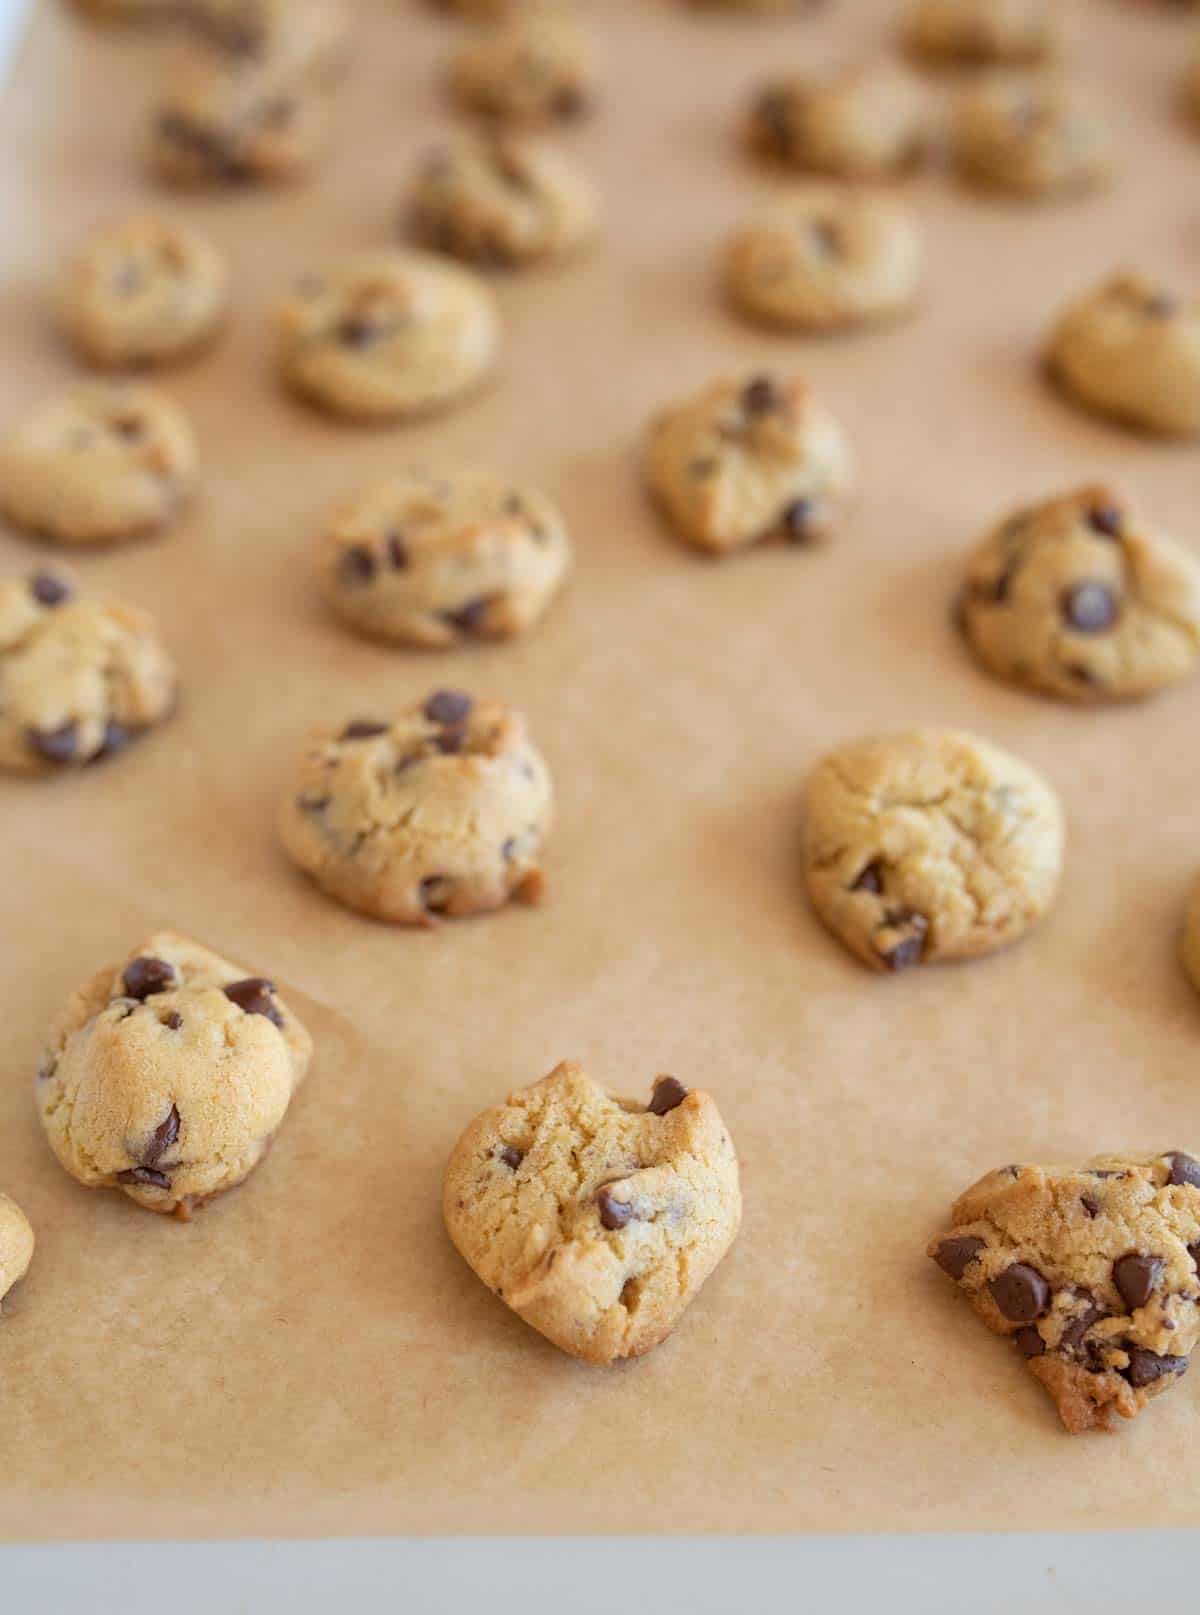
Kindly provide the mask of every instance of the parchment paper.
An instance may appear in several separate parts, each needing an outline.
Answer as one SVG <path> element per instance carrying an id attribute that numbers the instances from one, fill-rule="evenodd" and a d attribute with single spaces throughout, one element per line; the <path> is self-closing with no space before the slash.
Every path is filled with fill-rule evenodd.
<path id="1" fill-rule="evenodd" d="M 36 1264 L 0 1319 L 0 1537 L 884 1530 L 1200 1524 L 1200 1386 L 1188 1381 L 1114 1438 L 1066 1438 L 1041 1390 L 922 1255 L 955 1193 L 1008 1159 L 1070 1159 L 1113 1148 L 1200 1150 L 1200 1007 L 1173 957 L 1182 900 L 1200 857 L 1197 687 L 1132 710 L 1076 712 L 1001 687 L 972 668 L 947 622 L 965 545 L 1009 504 L 1096 476 L 1118 478 L 1166 528 L 1197 544 L 1197 450 L 1143 442 L 1073 413 L 1042 387 L 1033 355 L 1061 303 L 1124 259 L 1200 282 L 1199 150 L 1173 113 L 1187 28 L 1147 7 L 1087 6 L 1080 68 L 1106 88 L 1127 169 L 1111 197 L 1044 209 L 977 201 L 935 174 L 910 184 L 931 244 L 929 301 L 914 322 L 849 340 L 795 341 L 746 330 L 722 310 L 714 283 L 717 246 L 748 206 L 782 183 L 747 164 L 730 132 L 755 81 L 784 62 L 831 64 L 888 33 L 891 7 L 864 0 L 777 25 L 703 19 L 670 2 L 594 5 L 611 67 L 603 110 L 570 140 L 608 196 L 604 250 L 576 267 L 499 282 L 507 336 L 502 375 L 478 401 L 421 428 L 362 431 L 321 420 L 278 392 L 267 364 L 266 310 L 280 284 L 339 248 L 387 243 L 407 172 L 445 117 L 432 68 L 453 30 L 413 4 L 364 10 L 360 50 L 340 102 L 336 151 L 311 187 L 174 202 L 224 244 L 235 266 L 236 314 L 224 344 L 163 383 L 193 414 L 203 454 L 203 496 L 162 541 L 80 559 L 83 577 L 151 607 L 181 662 L 187 697 L 177 721 L 112 765 L 52 782 L 0 782 L 0 1180 L 37 1225 Z M 469 1272 L 442 1234 L 438 1182 L 449 1147 L 472 1113 L 570 1055 L 621 1093 L 643 1093 L 661 1070 L 716 1093 L 744 1161 L 743 1235 L 671 1341 L 643 1361 L 605 1372 L 572 1363 L 518 1321 Z M 41 1139 L 29 1087 L 46 1025 L 76 982 L 162 924 L 190 933 L 282 983 L 317 1037 L 318 1058 L 267 1162 L 246 1186 L 182 1226 L 68 1180 Z M 1070 818 L 1069 862 L 1058 908 L 1033 938 L 996 960 L 877 980 L 819 929 L 798 887 L 799 790 L 812 761 L 841 738 L 916 721 L 971 727 L 1028 757 L 1061 790 Z M 422 934 L 378 927 L 336 907 L 292 871 L 273 841 L 275 794 L 309 724 L 394 709 L 440 683 L 497 693 L 528 712 L 562 797 L 546 904 Z M 314 597 L 308 545 L 331 505 L 410 459 L 480 460 L 542 485 L 567 508 L 579 548 L 575 580 L 539 631 L 510 646 L 445 656 L 392 653 L 341 632 Z M 93 221 L 150 198 L 137 154 L 167 44 L 43 9 L 0 113 L 3 405 L 7 417 L 75 373 L 44 312 L 48 276 Z M 636 468 L 639 433 L 652 408 L 725 367 L 799 366 L 843 417 L 863 459 L 863 500 L 837 541 L 821 552 L 773 550 L 714 565 L 673 544 L 646 504 Z M 4 534 L 3 567 L 28 567 L 36 547 Z"/>

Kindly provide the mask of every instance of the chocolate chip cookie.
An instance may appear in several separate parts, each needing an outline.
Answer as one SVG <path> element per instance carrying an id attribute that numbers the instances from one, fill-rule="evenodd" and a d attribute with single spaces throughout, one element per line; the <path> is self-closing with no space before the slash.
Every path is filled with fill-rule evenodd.
<path id="1" fill-rule="evenodd" d="M 327 97 L 317 84 L 285 63 L 248 58 L 231 61 L 203 56 L 183 65 L 169 83 L 153 124 L 149 157 L 153 173 L 164 182 L 183 187 L 224 186 L 288 181 L 310 170 L 325 144 L 328 118 Z"/>
<path id="2" fill-rule="evenodd" d="M 81 357 L 98 367 L 116 369 L 168 364 L 206 346 L 220 330 L 227 310 L 229 277 L 224 257 L 204 234 L 178 221 L 151 214 L 124 218 L 103 226 L 93 234 L 72 261 L 60 287 L 58 305 L 60 325 Z"/>
<path id="3" fill-rule="evenodd" d="M 1179 1382 L 1200 1333 L 1200 1161 L 1179 1150 L 1161 1155 L 1101 1155 L 1081 1167 L 1013 1165 L 989 1173 L 960 1197 L 951 1210 L 951 1229 L 931 1242 L 927 1253 L 961 1287 L 980 1319 L 995 1333 L 1010 1336 L 1029 1369 L 1050 1394 L 1069 1433 L 1111 1428 L 1112 1417 L 1134 1418 L 1150 1400 Z"/>
<path id="4" fill-rule="evenodd" d="M 179 934 L 163 931 L 150 938 L 119 966 L 102 970 L 73 995 L 42 1056 L 35 1081 L 35 1102 L 51 1147 L 63 1168 L 87 1188 L 117 1188 L 146 1209 L 187 1219 L 196 1207 L 242 1182 L 265 1155 L 309 1066 L 312 1038 L 271 984 Z"/>
<path id="5" fill-rule="evenodd" d="M 646 474 L 650 491 L 679 536 L 698 548 L 722 554 L 768 539 L 803 545 L 823 537 L 845 509 L 854 487 L 853 459 L 840 426 L 801 380 L 779 381 L 765 374 L 747 379 L 720 379 L 664 411 L 650 425 L 646 454 Z"/>
<path id="6" fill-rule="evenodd" d="M 553 791 L 546 763 L 528 736 L 523 717 L 495 702 L 477 702 L 460 692 L 439 689 L 422 704 L 391 720 L 358 717 L 335 732 L 316 733 L 294 769 L 281 805 L 280 831 L 284 849 L 325 892 L 353 909 L 392 923 L 431 926 L 442 916 L 456 917 L 497 909 L 513 898 L 536 903 L 542 891 L 541 849 L 553 819 Z"/>
<path id="7" fill-rule="evenodd" d="M 1192 675 L 1200 658 L 1200 565 L 1186 549 L 1146 526 L 1125 498 L 1104 485 L 1092 485 L 1017 511 L 986 534 L 969 561 L 959 616 L 968 644 L 983 666 L 1003 679 L 1077 703 L 1097 703 L 1144 697 Z"/>
<path id="8" fill-rule="evenodd" d="M 724 275 L 727 292 L 735 307 L 750 318 L 790 329 L 827 331 L 893 318 L 909 310 L 919 294 L 924 256 L 917 224 L 908 209 L 887 198 L 827 187 L 810 187 L 767 205 L 736 234 L 726 252 Z"/>
<path id="9" fill-rule="evenodd" d="M 1040 62 L 1056 54 L 1062 42 L 1062 17 L 1060 0 L 911 0 L 905 34 L 908 49 L 918 58 L 934 64 L 1023 64 Z"/>
<path id="10" fill-rule="evenodd" d="M 275 321 L 280 372 L 289 387 L 305 399 L 334 414 L 353 419 L 407 419 L 444 409 L 477 387 L 494 365 L 499 342 L 497 306 L 487 286 L 471 271 L 428 254 L 408 251 L 359 255 L 300 280 L 278 306 Z"/>
<path id="11" fill-rule="evenodd" d="M 34 1236 L 32 1228 L 19 1206 L 9 1197 L 0 1192 L 0 1302 L 27 1273 L 34 1250 Z"/>
<path id="12" fill-rule="evenodd" d="M 501 123 L 521 125 L 545 124 L 575 120 L 589 110 L 597 92 L 598 64 L 590 38 L 569 14 L 553 5 L 528 5 L 495 24 L 482 28 L 459 46 L 450 64 L 449 92 L 463 110 Z"/>
<path id="13" fill-rule="evenodd" d="M 595 195 L 590 182 L 570 157 L 545 144 L 509 133 L 463 137 L 429 156 L 418 173 L 409 211 L 415 236 L 433 248 L 482 265 L 508 267 L 572 256 L 595 236 L 597 213 Z"/>
<path id="14" fill-rule="evenodd" d="M 508 638 L 521 633 L 538 620 L 561 585 L 570 566 L 571 552 L 565 522 L 552 503 L 535 490 L 516 487 L 483 473 L 462 471 L 441 475 L 413 469 L 372 490 L 344 509 L 319 541 L 317 562 L 322 591 L 337 614 L 353 627 L 372 636 L 424 648 L 447 649 L 470 641 Z"/>
<path id="15" fill-rule="evenodd" d="M 848 743 L 831 752 L 815 769 L 807 789 L 804 861 L 807 889 L 819 919 L 855 956 L 874 970 L 896 972 L 920 965 L 987 954 L 1023 936 L 1051 906 L 1060 878 L 1064 839 L 1063 814 L 1054 791 L 1030 766 L 1003 750 L 967 734 L 928 729 Z"/>
<path id="16" fill-rule="evenodd" d="M 340 0 L 183 0 L 185 18 L 206 42 L 236 62 L 252 61 L 295 77 L 325 83 L 336 77 L 348 59 L 350 36 L 347 13 Z"/>
<path id="17" fill-rule="evenodd" d="M 1200 433 L 1200 297 L 1178 296 L 1157 281 L 1141 274 L 1118 273 L 1067 310 L 1052 334 L 1046 355 L 1047 371 L 1067 395 L 1084 408 L 1138 430 L 1161 436 L 1193 437 Z"/>
<path id="18" fill-rule="evenodd" d="M 450 1239 L 479 1278 L 527 1323 L 572 1356 L 597 1365 L 642 1355 L 668 1337 L 735 1239 L 741 1214 L 738 1162 L 731 1140 L 712 1097 L 667 1077 L 658 1078 L 648 1104 L 613 1098 L 575 1063 L 563 1063 L 542 1080 L 476 1117 L 459 1140 L 448 1161 L 442 1201 Z"/>
<path id="19" fill-rule="evenodd" d="M 909 171 L 924 161 L 930 146 L 930 115 L 926 92 L 909 73 L 888 61 L 870 60 L 850 66 L 823 80 L 806 74 L 774 78 L 756 95 L 750 110 L 748 134 L 752 148 L 760 154 L 799 169 L 847 179 L 886 179 Z"/>
<path id="20" fill-rule="evenodd" d="M 956 108 L 953 142 L 955 163 L 960 177 L 977 187 L 1030 198 L 1064 197 L 1092 191 L 1108 183 L 1113 171 L 1113 148 L 1108 122 L 1093 99 L 1082 89 L 1057 77 L 997 73 L 963 94 Z"/>
<path id="21" fill-rule="evenodd" d="M 1197 878 L 1192 887 L 1186 911 L 1184 925 L 1180 940 L 1180 955 L 1186 972 L 1193 985 L 1200 991 L 1200 878 Z"/>
<path id="22" fill-rule="evenodd" d="M 148 614 L 116 600 L 78 594 L 70 577 L 44 568 L 29 577 L 0 579 L 0 768 L 18 772 L 47 774 L 91 763 L 115 754 L 170 715 L 176 703 L 176 670 Z"/>
<path id="23" fill-rule="evenodd" d="M 143 384 L 96 382 L 76 387 L 37 406 L 0 441 L 0 510 L 13 524 L 33 534 L 69 546 L 110 544 L 141 537 L 163 529 L 177 514 L 191 493 L 195 478 L 196 455 L 192 431 L 180 408 L 156 390 Z"/>

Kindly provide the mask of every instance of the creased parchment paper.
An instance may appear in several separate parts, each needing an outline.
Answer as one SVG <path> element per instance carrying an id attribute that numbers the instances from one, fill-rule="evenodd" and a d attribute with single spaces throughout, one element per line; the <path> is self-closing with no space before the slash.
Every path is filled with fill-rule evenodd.
<path id="1" fill-rule="evenodd" d="M 1095 477 L 1117 479 L 1167 529 L 1200 544 L 1198 451 L 1140 441 L 1068 411 L 1037 378 L 1036 345 L 1062 302 L 1126 259 L 1200 283 L 1200 149 L 1173 112 L 1187 27 L 1146 7 L 1089 4 L 1076 58 L 1108 94 L 1126 170 L 1112 196 L 1044 209 L 972 200 L 936 174 L 906 188 L 926 221 L 931 259 L 927 305 L 913 322 L 845 341 L 789 341 L 742 328 L 719 306 L 715 249 L 748 206 L 783 182 L 748 165 L 730 130 L 754 82 L 784 61 L 829 65 L 887 34 L 892 8 L 864 0 L 777 25 L 697 17 L 681 4 L 613 0 L 590 10 L 608 40 L 604 110 L 569 139 L 608 196 L 604 251 L 572 268 L 498 282 L 507 340 L 497 384 L 457 413 L 414 429 L 356 430 L 322 420 L 280 394 L 269 371 L 266 314 L 277 288 L 336 249 L 391 240 L 406 173 L 445 122 L 433 69 L 453 30 L 414 4 L 367 9 L 330 160 L 310 188 L 171 202 L 222 242 L 235 267 L 236 313 L 224 344 L 163 383 L 193 414 L 203 455 L 202 496 L 164 540 L 79 559 L 82 578 L 152 608 L 181 663 L 186 695 L 178 720 L 112 765 L 51 782 L 0 781 L 0 1182 L 35 1222 L 35 1266 L 0 1318 L 0 1537 L 1119 1527 L 1200 1523 L 1200 1384 L 1187 1381 L 1116 1437 L 1066 1438 L 1042 1392 L 921 1253 L 955 1193 L 992 1165 L 1121 1149 L 1200 1148 L 1200 1006 L 1174 960 L 1175 930 L 1200 853 L 1200 688 L 1133 710 L 1074 712 L 991 683 L 968 663 L 948 624 L 964 546 L 1008 504 Z M 526 1328 L 477 1282 L 443 1237 L 437 1200 L 444 1157 L 471 1114 L 569 1055 L 622 1094 L 643 1095 L 661 1070 L 715 1092 L 741 1152 L 746 1209 L 742 1236 L 671 1342 L 609 1373 L 574 1364 Z M 316 1035 L 318 1056 L 269 1159 L 247 1185 L 181 1226 L 69 1181 L 41 1139 L 29 1092 L 44 1029 L 76 983 L 164 924 L 277 978 Z M 798 888 L 799 790 L 813 759 L 843 737 L 916 721 L 966 726 L 1022 753 L 1056 783 L 1070 816 L 1068 867 L 1057 909 L 1032 939 L 995 960 L 877 980 L 820 931 Z M 424 934 L 389 930 L 343 912 L 294 875 L 273 841 L 274 798 L 309 724 L 392 710 L 440 683 L 494 693 L 527 711 L 562 798 L 546 904 Z M 314 598 L 308 545 L 331 505 L 410 459 L 483 462 L 540 484 L 566 508 L 579 546 L 574 582 L 537 633 L 508 646 L 437 657 L 390 652 L 340 632 Z M 91 222 L 148 199 L 138 150 L 168 41 L 95 28 L 48 4 L 37 17 L 0 111 L 3 403 L 6 418 L 75 373 L 45 314 L 48 277 Z M 726 367 L 799 366 L 843 418 L 862 456 L 863 499 L 838 540 L 820 552 L 773 550 L 714 565 L 666 538 L 638 485 L 638 434 L 653 407 Z M 27 539 L 3 535 L 6 570 L 38 559 Z"/>

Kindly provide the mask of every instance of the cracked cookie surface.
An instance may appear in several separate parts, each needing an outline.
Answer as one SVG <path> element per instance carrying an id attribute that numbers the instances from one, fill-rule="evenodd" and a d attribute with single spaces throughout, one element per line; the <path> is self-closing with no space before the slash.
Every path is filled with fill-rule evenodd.
<path id="1" fill-rule="evenodd" d="M 649 1105 L 614 1098 L 574 1063 L 562 1063 L 544 1079 L 476 1117 L 456 1144 L 446 1169 L 443 1208 L 450 1239 L 479 1278 L 527 1323 L 572 1356 L 600 1365 L 644 1354 L 667 1337 L 734 1241 L 740 1221 L 741 1203 L 736 1152 L 712 1097 L 667 1077 L 657 1079 Z"/>
<path id="2" fill-rule="evenodd" d="M 533 489 L 515 487 L 485 473 L 461 471 L 441 475 L 414 470 L 370 491 L 341 511 L 318 543 L 317 566 L 323 594 L 339 616 L 362 633 L 431 650 L 449 648 L 471 641 L 508 638 L 523 632 L 539 619 L 563 582 L 572 559 L 565 521 L 549 500 Z"/>
<path id="3" fill-rule="evenodd" d="M 108 369 L 163 364 L 188 355 L 205 345 L 220 331 L 228 301 L 228 271 L 223 257 L 204 234 L 186 225 L 151 213 L 117 220 L 96 231 L 72 261 L 59 292 L 59 321 L 77 352 L 91 363 Z"/>
<path id="4" fill-rule="evenodd" d="M 896 317 L 911 307 L 921 287 L 923 253 L 916 223 L 909 210 L 885 198 L 815 186 L 767 205 L 732 239 L 725 258 L 725 283 L 734 306 L 751 318 L 787 328 L 830 330 Z"/>
<path id="5" fill-rule="evenodd" d="M 1151 1399 L 1179 1382 L 1200 1334 L 1200 1162 L 1179 1150 L 1159 1155 L 1105 1155 L 1080 1166 L 1007 1166 L 987 1174 L 954 1203 L 949 1231 L 930 1242 L 927 1254 L 960 1285 L 980 1319 L 994 1332 L 1011 1337 L 1026 1364 L 1054 1400 L 1064 1426 L 1072 1433 L 1111 1426 L 1112 1417 L 1133 1418 Z"/>
<path id="6" fill-rule="evenodd" d="M 180 408 L 152 387 L 134 383 L 92 382 L 74 388 L 35 407 L 0 443 L 0 510 L 11 522 L 35 535 L 67 545 L 108 544 L 144 536 L 161 529 L 181 508 L 194 484 L 196 456 L 192 431 Z"/>
<path id="7" fill-rule="evenodd" d="M 49 774 L 91 763 L 119 752 L 173 711 L 177 689 L 176 670 L 148 613 L 110 598 L 78 595 L 70 578 L 44 569 L 29 577 L 0 579 L 0 768 L 18 772 Z"/>
<path id="8" fill-rule="evenodd" d="M 155 933 L 119 966 L 100 971 L 72 997 L 43 1054 L 35 1081 L 35 1102 L 51 1148 L 64 1169 L 87 1188 L 115 1187 L 148 1210 L 187 1218 L 195 1207 L 243 1181 L 264 1156 L 309 1065 L 311 1036 L 264 977 L 247 977 L 240 967 L 177 933 Z"/>
<path id="9" fill-rule="evenodd" d="M 353 909 L 392 923 L 430 926 L 441 916 L 455 917 L 497 909 L 512 899 L 536 903 L 542 892 L 541 848 L 553 820 L 553 790 L 546 762 L 530 740 L 522 716 L 496 703 L 477 701 L 457 691 L 441 690 L 391 721 L 360 717 L 336 732 L 317 733 L 295 767 L 280 807 L 280 834 L 285 850 L 322 890 Z"/>
<path id="10" fill-rule="evenodd" d="M 221 186 L 287 181 L 310 169 L 326 142 L 328 98 L 312 79 L 285 62 L 249 58 L 232 61 L 205 56 L 183 63 L 169 83 L 153 124 L 149 158 L 153 172 L 166 183 L 187 187 Z"/>
<path id="11" fill-rule="evenodd" d="M 427 253 L 408 251 L 357 256 L 300 280 L 276 311 L 279 370 L 288 386 L 305 399 L 335 414 L 362 420 L 418 417 L 447 407 L 480 385 L 494 364 L 500 336 L 495 302 L 487 286 L 473 272 Z"/>
<path id="12" fill-rule="evenodd" d="M 906 22 L 905 40 L 912 54 L 934 64 L 1023 64 L 1043 61 L 1057 53 L 1062 41 L 1060 0 L 912 0 Z"/>
<path id="13" fill-rule="evenodd" d="M 930 119 L 926 93 L 911 75 L 888 61 L 866 61 L 822 80 L 803 75 L 775 78 L 765 84 L 751 105 L 748 134 L 751 147 L 762 155 L 799 169 L 846 179 L 886 179 L 913 169 L 926 157 L 930 141 Z"/>
<path id="14" fill-rule="evenodd" d="M 35 1241 L 32 1227 L 19 1206 L 5 1194 L 0 1193 L 0 1302 L 26 1274 L 32 1259 Z"/>
<path id="15" fill-rule="evenodd" d="M 569 14 L 551 5 L 529 5 L 484 28 L 460 45 L 451 62 L 449 78 L 450 93 L 463 109 L 499 123 L 522 125 L 545 124 L 575 120 L 588 111 L 595 96 L 598 76 L 596 56 L 589 36 Z"/>
<path id="16" fill-rule="evenodd" d="M 919 965 L 986 954 L 1019 938 L 1043 916 L 1054 898 L 1062 868 L 1064 825 L 1058 798 L 1042 777 L 1020 759 L 970 734 L 917 730 L 849 743 L 828 754 L 815 769 L 807 786 L 804 861 L 806 885 L 815 910 L 826 927 L 860 960 L 875 970 L 897 972 Z"/>
<path id="17" fill-rule="evenodd" d="M 960 176 L 978 187 L 1034 198 L 1074 195 L 1099 188 L 1110 180 L 1114 163 L 1109 125 L 1095 102 L 1082 90 L 1058 78 L 999 73 L 964 94 L 956 107 L 953 138 L 954 158 Z"/>
<path id="18" fill-rule="evenodd" d="M 800 379 L 783 382 L 761 374 L 748 380 L 722 378 L 660 413 L 649 426 L 644 469 L 650 491 L 678 535 L 692 545 L 716 553 L 730 552 L 770 538 L 802 546 L 825 535 L 843 512 L 853 492 L 854 468 L 849 446 L 838 423 Z"/>
<path id="19" fill-rule="evenodd" d="M 1046 355 L 1048 370 L 1061 389 L 1085 409 L 1139 430 L 1166 436 L 1192 437 L 1200 433 L 1200 297 L 1179 297 L 1156 281 L 1137 273 L 1118 273 L 1068 309 L 1053 332 Z"/>
<path id="20" fill-rule="evenodd" d="M 593 238 L 598 214 L 591 184 L 570 157 L 542 143 L 508 133 L 461 136 L 451 145 L 432 154 L 419 171 L 409 212 L 415 236 L 432 248 L 484 266 L 510 267 L 573 256 Z"/>
<path id="21" fill-rule="evenodd" d="M 969 647 L 984 667 L 1001 678 L 1069 701 L 1095 703 L 1144 697 L 1191 676 L 1200 657 L 1200 564 L 1180 545 L 1148 528 L 1122 497 L 1104 485 L 1092 485 L 1017 511 L 989 532 L 971 556 L 960 604 L 960 621 Z"/>

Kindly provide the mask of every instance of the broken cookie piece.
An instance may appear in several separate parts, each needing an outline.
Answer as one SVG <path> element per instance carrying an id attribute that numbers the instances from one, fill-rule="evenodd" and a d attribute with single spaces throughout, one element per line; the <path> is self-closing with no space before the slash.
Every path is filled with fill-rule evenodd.
<path id="1" fill-rule="evenodd" d="M 32 1227 L 18 1205 L 7 1196 L 0 1192 L 0 1302 L 25 1275 L 30 1265 L 35 1243 Z"/>
<path id="2" fill-rule="evenodd" d="M 1011 1338 L 1029 1368 L 1050 1393 L 1068 1432 L 1111 1427 L 1112 1417 L 1132 1418 L 1183 1375 L 1200 1332 L 1200 1161 L 1180 1150 L 1153 1156 L 1099 1156 L 1082 1167 L 1006 1166 L 990 1173 L 963 1194 L 951 1209 L 951 1229 L 931 1242 L 927 1254 L 958 1283 L 987 1328 Z"/>
<path id="3" fill-rule="evenodd" d="M 446 1169 L 443 1208 L 450 1239 L 480 1279 L 530 1325 L 572 1356 L 600 1365 L 643 1354 L 668 1336 L 736 1238 L 741 1211 L 737 1156 L 712 1097 L 660 1076 L 648 1104 L 615 1099 L 573 1063 L 562 1063 L 541 1081 L 477 1116 L 456 1144 Z"/>
<path id="4" fill-rule="evenodd" d="M 146 1209 L 187 1219 L 197 1206 L 243 1181 L 264 1156 L 308 1067 L 313 1045 L 309 1034 L 265 977 L 247 976 L 241 968 L 174 932 L 156 933 L 117 968 L 105 968 L 73 996 L 42 1057 L 35 1082 L 35 1101 L 50 1145 L 64 1169 L 86 1187 L 117 1187 Z"/>
<path id="5" fill-rule="evenodd" d="M 1050 907 L 1060 878 L 1064 837 L 1063 812 L 1051 787 L 1021 759 L 966 733 L 918 730 L 848 743 L 828 755 L 815 769 L 807 789 L 804 859 L 806 886 L 819 919 L 861 960 L 875 970 L 897 972 L 919 965 L 987 954 L 1025 934 Z"/>

